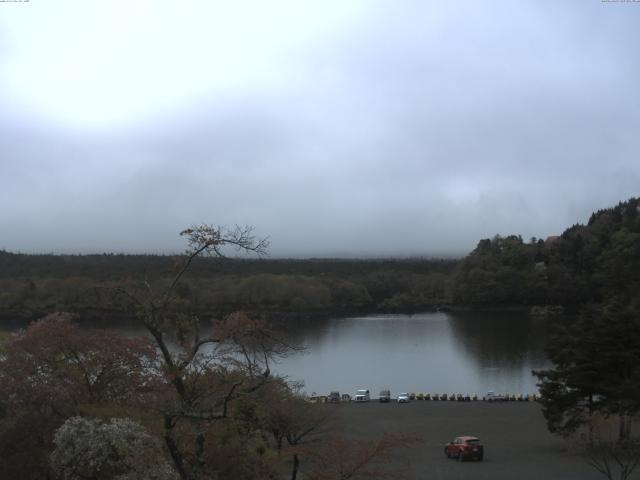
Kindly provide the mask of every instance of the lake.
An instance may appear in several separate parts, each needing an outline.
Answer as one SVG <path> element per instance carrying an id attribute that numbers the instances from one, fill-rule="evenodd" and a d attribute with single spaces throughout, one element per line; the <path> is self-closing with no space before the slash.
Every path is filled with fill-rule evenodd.
<path id="1" fill-rule="evenodd" d="M 477 393 L 481 395 L 490 390 L 513 393 L 533 393 L 537 391 L 536 380 L 530 370 L 548 366 L 544 352 L 548 331 L 547 321 L 516 312 L 428 313 L 410 315 L 371 315 L 310 321 L 288 325 L 287 329 L 293 340 L 306 347 L 306 352 L 282 360 L 274 369 L 290 378 L 304 380 L 306 393 L 327 394 L 331 389 L 353 394 L 357 388 L 369 388 L 374 396 L 383 388 L 390 388 L 393 396 L 400 392 L 461 393 Z"/>

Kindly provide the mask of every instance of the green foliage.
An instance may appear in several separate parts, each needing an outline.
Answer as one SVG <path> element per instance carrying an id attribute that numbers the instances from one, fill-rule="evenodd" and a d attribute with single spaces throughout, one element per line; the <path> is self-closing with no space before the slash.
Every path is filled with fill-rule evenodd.
<path id="1" fill-rule="evenodd" d="M 515 235 L 480 240 L 476 248 L 462 261 L 413 259 L 399 260 L 347 260 L 329 259 L 291 260 L 195 258 L 186 277 L 174 289 L 175 300 L 195 311 L 225 314 L 237 309 L 265 312 L 317 313 L 360 311 L 411 311 L 453 304 L 484 306 L 515 305 L 558 305 L 577 306 L 585 302 L 600 302 L 613 295 L 625 297 L 630 302 L 640 288 L 640 201 L 633 198 L 614 207 L 594 212 L 587 225 L 573 225 L 558 237 L 545 241 L 532 238 L 527 242 Z M 112 293 L 115 284 L 128 291 L 143 292 L 149 285 L 155 292 L 164 290 L 181 264 L 180 257 L 145 255 L 24 255 L 0 251 L 0 316 L 32 318 L 50 311 L 63 310 L 100 316 L 117 313 L 130 314 L 129 306 Z"/>
<path id="2" fill-rule="evenodd" d="M 547 345 L 547 355 L 553 364 L 553 369 L 533 372 L 538 376 L 543 410 L 550 431 L 562 434 L 570 434 L 583 424 L 589 423 L 594 413 L 618 415 L 622 418 L 634 416 L 640 409 L 640 315 L 640 311 L 624 306 L 614 300 L 603 307 L 585 309 L 578 321 L 560 329 Z M 621 430 L 621 437 L 626 433 Z"/>
<path id="3" fill-rule="evenodd" d="M 451 292 L 453 303 L 477 305 L 531 305 L 548 304 L 579 305 L 585 302 L 601 302 L 612 295 L 633 297 L 640 287 L 640 201 L 633 198 L 612 208 L 598 211 L 592 215 L 587 225 L 573 225 L 559 237 L 525 243 L 520 236 L 496 237 L 479 241 L 477 248 L 459 264 L 453 275 Z"/>
<path id="4" fill-rule="evenodd" d="M 198 312 L 214 312 L 220 315 L 239 309 L 251 311 L 298 313 L 426 309 L 446 303 L 446 290 L 449 273 L 455 265 L 455 261 L 407 260 L 376 260 L 364 261 L 330 260 L 252 260 L 196 258 L 188 275 L 173 290 L 174 306 Z M 176 270 L 166 267 L 167 257 L 153 256 L 90 255 L 86 256 L 20 255 L 0 251 L 0 264 L 4 263 L 8 268 L 0 271 L 0 317 L 31 318 L 52 311 L 69 311 L 92 316 L 130 314 L 130 306 L 124 297 L 115 295 L 114 286 L 141 295 L 147 294 L 147 289 L 157 292 L 165 290 Z"/>
<path id="5" fill-rule="evenodd" d="M 5 353 L 5 348 L 6 344 L 10 341 L 11 337 L 11 333 L 7 332 L 0 332 L 0 355 L 1 355 Z"/>
<path id="6" fill-rule="evenodd" d="M 266 274 L 260 274 L 237 280 L 233 283 L 225 282 L 218 288 L 223 288 L 222 303 L 237 308 L 262 309 L 275 309 L 280 308 L 291 311 L 326 309 L 330 304 L 331 296 L 327 287 L 315 279 L 309 277 Z"/>

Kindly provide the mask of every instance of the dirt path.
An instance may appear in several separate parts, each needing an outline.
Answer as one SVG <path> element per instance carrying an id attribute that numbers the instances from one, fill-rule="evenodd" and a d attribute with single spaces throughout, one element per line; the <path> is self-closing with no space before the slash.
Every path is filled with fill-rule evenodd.
<path id="1" fill-rule="evenodd" d="M 422 443 L 404 452 L 402 461 L 407 465 L 409 479 L 467 480 L 603 480 L 602 476 L 584 463 L 578 455 L 567 452 L 565 442 L 548 433 L 538 404 L 526 402 L 490 403 L 486 402 L 435 402 L 415 401 L 408 404 L 388 403 L 346 404 L 335 406 L 337 410 L 337 422 L 347 435 L 372 436 L 388 431 L 417 433 L 423 439 Z M 443 452 L 444 444 L 459 435 L 472 435 L 480 437 L 485 449 L 485 460 L 481 462 L 461 462 L 446 459 Z"/>

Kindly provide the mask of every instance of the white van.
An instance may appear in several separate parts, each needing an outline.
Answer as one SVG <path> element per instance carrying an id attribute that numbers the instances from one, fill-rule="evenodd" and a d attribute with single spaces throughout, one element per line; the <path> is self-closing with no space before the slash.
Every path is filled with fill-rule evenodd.
<path id="1" fill-rule="evenodd" d="M 357 390 L 357 391 L 354 398 L 356 402 L 366 402 L 370 401 L 370 391 L 367 389 L 360 389 L 362 390 Z"/>

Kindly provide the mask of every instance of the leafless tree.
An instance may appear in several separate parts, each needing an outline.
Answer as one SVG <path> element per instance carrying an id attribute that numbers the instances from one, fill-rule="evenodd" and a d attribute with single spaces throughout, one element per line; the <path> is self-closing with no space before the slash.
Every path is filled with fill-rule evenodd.
<path id="1" fill-rule="evenodd" d="M 607 480 L 629 480 L 640 462 L 640 441 L 636 439 L 628 439 L 620 441 L 611 441 L 599 439 L 586 449 L 585 456 L 586 463 L 602 474 Z"/>
<path id="2" fill-rule="evenodd" d="M 296 480 L 299 472 L 301 459 L 306 456 L 307 451 L 314 449 L 321 443 L 327 441 L 332 428 L 332 413 L 336 410 L 331 406 L 308 402 L 295 388 L 288 385 L 272 385 L 272 398 L 262 398 L 269 404 L 264 416 L 263 425 L 264 429 L 272 435 L 278 455 L 287 454 L 291 459 L 291 480 Z"/>
<path id="3" fill-rule="evenodd" d="M 170 283 L 163 291 L 155 292 L 148 282 L 144 282 L 144 288 L 136 292 L 120 287 L 115 289 L 126 298 L 153 339 L 160 353 L 160 368 L 163 373 L 165 389 L 159 391 L 155 406 L 163 417 L 165 443 L 178 473 L 184 479 L 193 480 L 204 476 L 206 431 L 211 422 L 229 417 L 231 404 L 234 400 L 257 391 L 272 381 L 270 364 L 273 359 L 287 354 L 292 348 L 263 320 L 256 320 L 241 312 L 233 313 L 218 321 L 213 321 L 210 330 L 203 335 L 200 318 L 180 310 L 180 300 L 174 293 L 197 257 L 204 256 L 223 257 L 225 248 L 233 248 L 242 252 L 264 255 L 268 246 L 268 239 L 255 239 L 251 227 L 237 227 L 230 229 L 208 225 L 198 225 L 182 231 L 180 235 L 186 238 L 188 247 Z"/>

